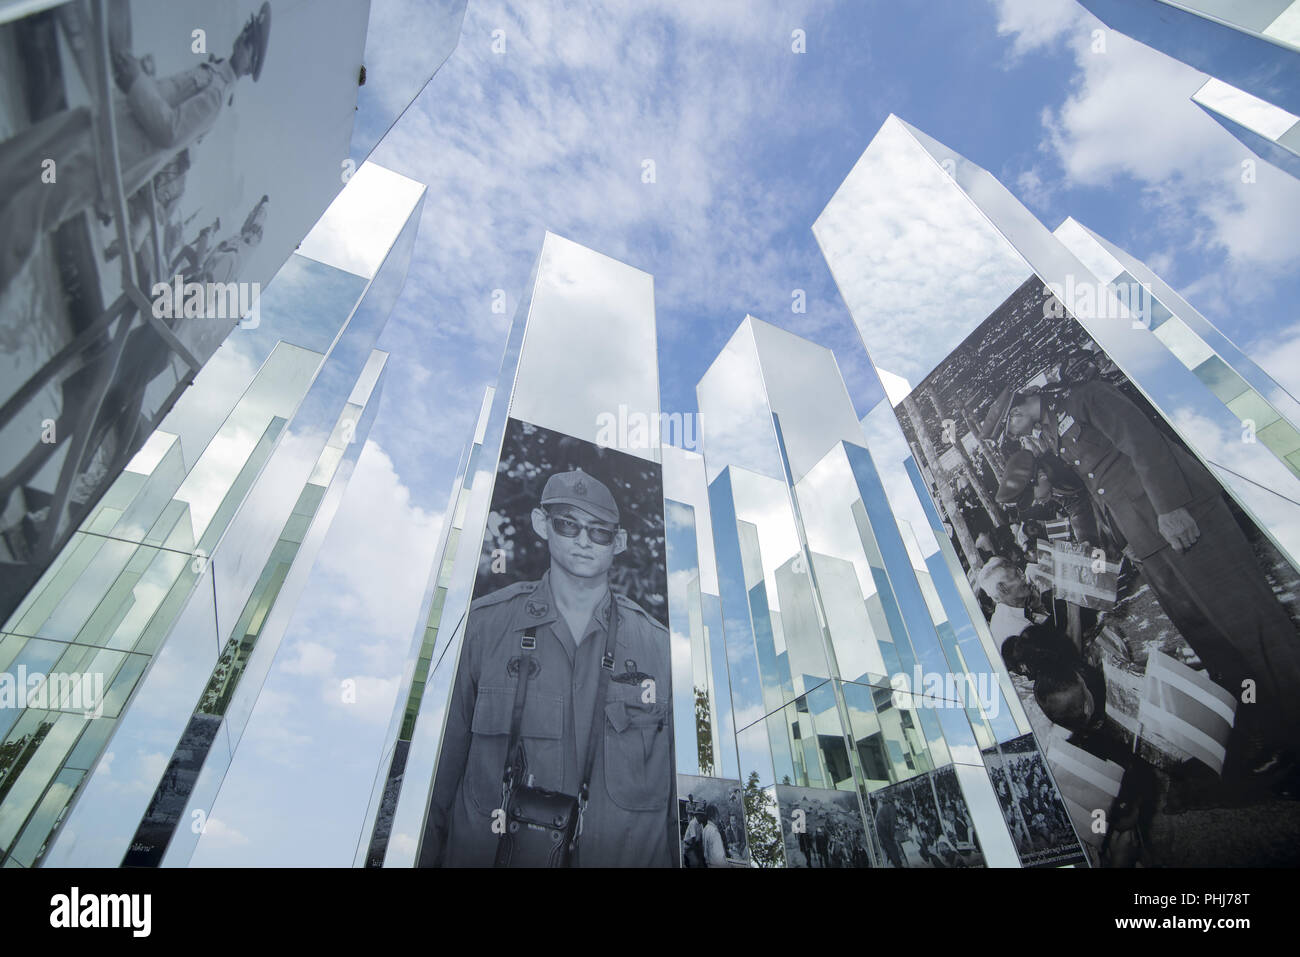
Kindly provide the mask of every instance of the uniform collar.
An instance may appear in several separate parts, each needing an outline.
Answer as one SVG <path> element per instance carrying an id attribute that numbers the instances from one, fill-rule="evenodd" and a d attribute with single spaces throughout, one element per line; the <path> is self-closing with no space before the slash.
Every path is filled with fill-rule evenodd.
<path id="1" fill-rule="evenodd" d="M 512 623 L 512 630 L 524 631 L 554 623 L 559 617 L 552 592 L 549 568 L 537 583 L 531 594 L 527 596 L 516 611 Z M 592 620 L 603 628 L 608 626 L 613 600 L 612 590 L 607 590 L 595 609 Z M 585 636 L 574 636 L 575 640 Z"/>

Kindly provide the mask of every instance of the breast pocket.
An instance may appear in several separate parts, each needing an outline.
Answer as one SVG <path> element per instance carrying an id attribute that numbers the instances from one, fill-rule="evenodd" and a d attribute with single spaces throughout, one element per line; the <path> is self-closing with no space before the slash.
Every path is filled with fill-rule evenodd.
<path id="1" fill-rule="evenodd" d="M 481 687 L 477 694 L 471 726 L 471 743 L 464 790 L 469 803 L 480 814 L 489 815 L 501 804 L 501 788 L 516 690 L 512 687 L 497 688 Z M 564 718 L 562 697 L 529 690 L 521 722 L 521 732 L 528 773 L 533 776 L 533 786 L 557 790 L 563 782 L 563 756 L 561 746 Z"/>
<path id="2" fill-rule="evenodd" d="M 623 809 L 633 811 L 653 811 L 666 809 L 672 783 L 670 711 L 666 702 L 647 703 L 640 685 L 611 684 L 607 700 L 604 750 L 605 762 L 605 786 L 613 802 Z"/>

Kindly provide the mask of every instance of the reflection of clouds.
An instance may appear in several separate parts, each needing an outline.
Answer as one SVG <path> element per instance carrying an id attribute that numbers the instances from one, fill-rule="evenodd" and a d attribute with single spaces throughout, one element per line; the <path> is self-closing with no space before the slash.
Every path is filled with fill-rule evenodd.
<path id="1" fill-rule="evenodd" d="M 1008 297 L 1025 279 L 1028 267 L 990 225 L 938 165 L 945 157 L 932 158 L 908 132 L 905 124 L 891 114 L 817 220 L 812 229 L 874 361 L 916 381 L 924 377 L 954 345 Z"/>
<path id="2" fill-rule="evenodd" d="M 792 475 L 796 481 L 841 440 L 860 442 L 860 431 L 853 404 L 842 379 L 834 354 L 825 347 L 765 322 L 749 319 L 761 363 L 766 396 L 772 410 L 778 417 Z"/>
<path id="3" fill-rule="evenodd" d="M 1300 506 L 1270 489 L 1291 490 L 1297 482 L 1289 469 L 1261 444 L 1242 443 L 1240 430 L 1223 429 L 1215 422 L 1187 408 L 1175 410 L 1172 419 L 1175 427 L 1194 440 L 1197 449 L 1210 462 L 1231 470 L 1213 469 L 1218 480 L 1233 491 L 1241 504 L 1257 523 L 1264 527 L 1291 557 L 1294 564 L 1300 565 Z M 1237 475 L 1247 475 L 1257 484 L 1241 480 Z"/>
<path id="4" fill-rule="evenodd" d="M 868 446 L 891 508 L 900 522 L 906 522 L 910 527 L 924 556 L 934 554 L 939 548 L 914 487 L 904 467 L 904 463 L 911 453 L 893 410 L 883 401 L 863 418 L 862 425 Z"/>
<path id="5" fill-rule="evenodd" d="M 297 251 L 302 255 L 361 276 L 373 276 L 410 214 L 412 208 L 425 187 L 421 184 L 368 161 L 362 164 L 303 240 Z"/>
<path id="6" fill-rule="evenodd" d="M 1106 54 L 1093 53 L 1091 31 L 1102 24 L 1076 3 L 1059 0 L 997 0 L 1000 33 L 1014 36 L 1017 52 L 1031 52 L 1064 45 L 1075 62 L 1070 95 L 1058 109 L 1044 111 L 1042 150 L 1063 168 L 1067 186 L 1112 187 L 1131 179 L 1142 191 L 1143 241 L 1148 249 L 1171 251 L 1172 265 L 1191 265 L 1195 278 L 1183 291 L 1202 308 L 1228 319 L 1227 331 L 1265 326 L 1260 316 L 1240 307 L 1278 294 L 1277 282 L 1295 274 L 1294 224 L 1300 216 L 1300 183 L 1266 162 L 1255 163 L 1255 182 L 1242 182 L 1241 163 L 1249 155 L 1231 133 L 1210 120 L 1190 98 L 1205 81 L 1205 74 L 1112 30 L 1106 30 Z M 1189 259 L 1199 254 L 1209 260 L 1193 266 Z M 1116 132 L 1139 129 L 1141 137 Z"/>
<path id="7" fill-rule="evenodd" d="M 594 443 L 603 414 L 618 416 L 618 405 L 626 405 L 628 414 L 658 417 L 658 373 L 654 313 L 653 278 L 647 273 L 555 235 L 547 234 L 538 268 L 511 406 L 511 416 Z M 629 448 L 621 450 L 642 458 L 655 458 L 655 448 Z"/>
<path id="8" fill-rule="evenodd" d="M 319 354 L 282 343 L 269 357 L 257 376 L 213 437 L 176 493 L 176 498 L 190 503 L 196 541 L 202 536 L 214 514 L 274 417 L 289 418 L 305 393 L 321 358 Z"/>
<path id="9" fill-rule="evenodd" d="M 837 447 L 805 475 L 796 486 L 809 547 L 816 554 L 828 556 L 851 563 L 855 571 L 861 596 L 875 594 L 876 588 L 851 511 L 852 504 L 861 498 L 849 464 L 841 447 Z"/>
<path id="10" fill-rule="evenodd" d="M 195 865 L 272 864 L 288 859 L 336 866 L 351 863 L 356 837 L 329 826 L 343 806 L 357 813 L 366 806 L 428 579 L 442 516 L 417 506 L 385 450 L 372 440 L 362 450 L 336 516 L 285 630 L 282 647 L 271 667 L 214 811 L 250 839 L 250 845 L 218 846 L 203 837 L 194 858 Z M 280 815 L 267 815 L 267 807 L 309 807 L 293 828 L 285 828 Z M 356 702 L 343 702 L 341 681 L 355 680 Z M 422 716 L 416 736 L 431 729 Z M 328 761 L 318 747 L 328 742 Z"/>
<path id="11" fill-rule="evenodd" d="M 210 815 L 206 820 L 203 827 L 203 839 L 218 847 L 233 847 L 250 844 L 250 839 L 237 829 L 231 826 L 222 819 Z"/>
<path id="12" fill-rule="evenodd" d="M 780 609 L 775 576 L 776 570 L 800 553 L 800 545 L 791 507 L 787 486 L 781 481 L 738 469 L 730 471 L 737 521 L 756 525 L 769 609 L 775 612 Z"/>
<path id="13" fill-rule="evenodd" d="M 702 419 L 703 443 L 708 476 L 710 481 L 724 468 L 730 465 L 771 476 L 781 476 L 782 470 L 760 370 L 752 323 L 745 321 L 737 330 L 697 384 L 697 396 Z"/>

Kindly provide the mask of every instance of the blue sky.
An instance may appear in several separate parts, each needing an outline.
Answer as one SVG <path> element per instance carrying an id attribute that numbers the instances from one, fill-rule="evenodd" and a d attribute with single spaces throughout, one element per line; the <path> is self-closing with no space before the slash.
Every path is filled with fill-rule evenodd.
<path id="1" fill-rule="evenodd" d="M 999 177 L 1050 229 L 1070 215 L 1140 258 L 1286 384 L 1300 365 L 1299 183 L 1260 162 L 1254 184 L 1240 181 L 1246 149 L 1187 99 L 1205 77 L 1112 31 L 1095 53 L 1097 22 L 1072 0 L 952 0 L 899 4 L 888 0 L 592 3 L 470 1 L 458 48 L 370 158 L 429 186 L 407 285 L 379 344 L 393 353 L 379 415 L 304 599 L 314 614 L 299 617 L 286 637 L 194 860 L 200 864 L 349 864 L 365 809 L 458 456 L 473 427 L 483 388 L 494 380 L 507 328 L 547 228 L 655 275 L 663 411 L 694 411 L 694 385 L 747 312 L 833 348 L 861 415 L 882 393 L 809 227 L 891 111 Z M 411 30 L 390 62 L 418 62 L 423 38 Z M 349 676 L 358 682 L 358 703 L 341 704 L 338 684 Z M 360 133 L 377 137 L 387 122 L 359 111 Z M 807 313 L 790 311 L 795 289 L 806 291 Z M 806 31 L 806 53 L 791 52 L 795 29 Z M 496 288 L 507 296 L 505 314 L 491 312 Z M 506 53 L 493 53 L 494 30 L 504 30 Z M 655 161 L 655 183 L 641 181 L 646 159 Z"/>

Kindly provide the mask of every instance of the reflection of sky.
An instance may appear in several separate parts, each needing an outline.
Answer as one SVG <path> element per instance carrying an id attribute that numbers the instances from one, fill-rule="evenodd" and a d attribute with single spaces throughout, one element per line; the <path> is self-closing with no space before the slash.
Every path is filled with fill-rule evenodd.
<path id="1" fill-rule="evenodd" d="M 314 641 L 337 655 L 332 670 L 295 650 L 277 664 L 224 792 L 221 816 L 248 842 L 204 836 L 213 863 L 350 862 L 355 838 L 338 821 L 360 821 L 384 732 L 338 706 L 337 679 L 348 673 L 382 678 L 399 674 L 415 622 L 404 589 L 424 589 L 438 520 L 461 449 L 473 429 L 483 386 L 495 378 L 507 326 L 548 229 L 654 274 L 663 410 L 693 411 L 696 384 L 748 312 L 834 348 L 860 416 L 882 395 L 810 227 L 892 110 L 992 170 L 1050 226 L 1072 213 L 1153 265 L 1218 325 L 1248 347 L 1279 336 L 1300 292 L 1293 224 L 1300 218 L 1300 185 L 1262 162 L 1254 185 L 1237 182 L 1242 146 L 1187 99 L 1205 78 L 1112 32 L 1105 57 L 1088 51 L 1094 21 L 1072 0 L 1001 0 L 947 5 L 943 17 L 918 18 L 910 5 L 866 5 L 846 0 L 758 0 L 752 3 L 675 4 L 665 0 L 603 6 L 598 16 L 579 4 L 469 3 L 461 44 L 376 152 L 376 161 L 430 185 L 411 271 L 380 346 L 392 352 L 380 415 L 343 507 L 334 570 L 337 586 Z M 741 769 L 772 781 L 762 725 L 741 736 Z M 1261 359 L 1300 369 L 1300 328 Z M 410 30 L 396 56 L 423 55 L 430 38 Z M 808 54 L 789 53 L 792 23 L 807 29 Z M 758 717 L 744 688 L 736 692 L 741 727 Z M 387 70 L 375 68 L 362 94 L 380 93 Z M 641 182 L 643 158 L 657 160 L 657 182 Z M 794 288 L 807 294 L 807 313 L 790 311 Z M 491 52 L 494 29 L 505 31 L 507 53 Z M 877 355 L 886 367 L 919 381 L 920 376 Z M 892 498 L 888 468 L 872 449 Z M 493 311 L 496 289 L 504 294 L 505 310 Z M 924 323 L 912 333 L 938 338 Z"/>
<path id="2" fill-rule="evenodd" d="M 700 379 L 697 389 L 704 445 L 707 450 L 706 465 L 710 482 L 724 468 L 730 465 L 775 477 L 783 474 L 759 365 L 753 331 L 755 325 L 745 321 L 737 330 Z"/>
<path id="3" fill-rule="evenodd" d="M 897 118 L 890 118 L 879 131 L 817 221 L 814 230 L 846 302 L 876 363 L 914 381 L 921 379 L 968 332 L 1022 284 L 1029 271 L 1023 261 L 964 198 L 935 159 L 919 146 Z"/>
<path id="4" fill-rule="evenodd" d="M 621 450 L 643 458 L 658 459 L 657 439 L 648 435 L 651 447 L 637 448 L 632 414 L 650 422 L 659 412 L 655 354 L 653 278 L 645 273 L 553 234 L 548 236 L 542 251 L 511 406 L 510 416 L 595 443 L 606 415 L 622 421 L 619 405 L 627 406 L 629 446 Z"/>
<path id="5" fill-rule="evenodd" d="M 829 349 L 768 323 L 750 320 L 760 359 L 767 401 L 781 423 L 781 434 L 793 478 L 796 482 L 841 440 L 860 442 L 861 436 L 852 401 L 845 387 L 833 354 Z M 709 444 L 705 449 L 712 457 L 712 450 Z"/>

